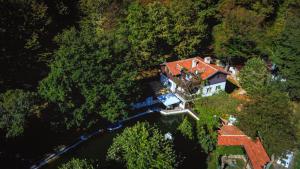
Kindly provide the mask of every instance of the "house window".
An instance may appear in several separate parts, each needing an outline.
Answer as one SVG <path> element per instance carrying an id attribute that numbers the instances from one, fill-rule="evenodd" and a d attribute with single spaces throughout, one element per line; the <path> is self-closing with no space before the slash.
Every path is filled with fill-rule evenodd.
<path id="1" fill-rule="evenodd" d="M 207 88 L 207 89 L 206 93 L 210 93 L 211 91 L 211 87 Z"/>
<path id="2" fill-rule="evenodd" d="M 216 86 L 216 91 L 222 90 L 221 89 L 221 85 L 217 85 L 219 86 Z"/>

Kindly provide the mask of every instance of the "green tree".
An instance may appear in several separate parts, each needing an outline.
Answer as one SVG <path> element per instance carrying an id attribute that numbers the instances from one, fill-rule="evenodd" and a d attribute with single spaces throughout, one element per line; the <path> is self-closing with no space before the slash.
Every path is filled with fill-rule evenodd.
<path id="1" fill-rule="evenodd" d="M 291 7 L 286 11 L 285 17 L 286 15 L 286 20 L 285 20 L 282 32 L 280 32 L 278 36 L 274 38 L 272 45 L 270 48 L 271 52 L 271 59 L 275 62 L 279 69 L 279 73 L 282 78 L 286 79 L 286 86 L 287 90 L 292 98 L 299 100 L 300 98 L 300 76 L 299 72 L 300 68 L 300 32 L 299 28 L 300 24 L 300 9 Z"/>
<path id="2" fill-rule="evenodd" d="M 24 82 L 31 82 L 31 79 L 41 75 L 39 75 L 40 71 L 33 71 L 40 67 L 40 63 L 46 61 L 45 56 L 49 56 L 47 47 L 43 45 L 46 40 L 51 19 L 48 14 L 47 7 L 45 3 L 34 0 L 21 0 L 15 1 L 11 0 L 1 1 L 0 11 L 1 9 L 0 20 L 0 34 L 1 38 L 0 41 L 1 45 L 0 48 L 1 52 L 0 63 L 0 77 L 4 84 L 8 86 L 23 84 Z M 12 80 L 14 83 L 10 84 Z"/>
<path id="3" fill-rule="evenodd" d="M 84 159 L 80 159 L 74 158 L 69 161 L 65 163 L 58 167 L 58 169 L 94 169 L 94 168 L 91 164 L 87 162 L 88 161 Z"/>
<path id="4" fill-rule="evenodd" d="M 236 61 L 243 60 L 256 56 L 261 55 L 262 51 L 258 48 L 257 43 L 258 37 L 262 36 L 261 35 L 261 25 L 264 19 L 264 17 L 260 15 L 255 11 L 244 8 L 235 4 L 234 0 L 228 0 L 221 3 L 219 8 L 223 17 L 220 24 L 216 25 L 213 30 L 214 44 L 214 51 L 217 57 L 224 61 L 228 64 Z"/>
<path id="5" fill-rule="evenodd" d="M 36 100 L 36 96 L 34 93 L 23 91 L 18 89 L 16 90 L 9 90 L 4 93 L 0 95 L 0 128 L 5 130 L 6 132 L 6 137 L 15 137 L 22 134 L 23 132 L 29 117 L 32 115 L 34 109 L 34 105 Z"/>
<path id="6" fill-rule="evenodd" d="M 113 140 L 113 143 L 108 151 L 107 159 L 114 160 L 125 163 L 128 169 L 153 169 L 155 168 L 170 169 L 175 167 L 175 153 L 173 149 L 172 144 L 168 139 L 167 141 L 158 129 L 149 125 L 149 123 L 137 123 L 135 126 L 127 128 Z"/>
<path id="7" fill-rule="evenodd" d="M 62 122 L 63 120 L 68 128 L 77 126 L 89 126 L 101 117 L 110 121 L 113 121 L 126 115 L 127 104 L 131 102 L 132 94 L 136 89 L 135 84 L 135 69 L 128 66 L 122 55 L 121 51 L 116 51 L 114 48 L 115 43 L 113 34 L 97 34 L 95 29 L 90 25 L 82 25 L 80 32 L 72 28 L 58 36 L 57 41 L 60 47 L 55 53 L 55 60 L 50 64 L 51 70 L 48 76 L 40 83 L 39 92 L 45 99 L 58 104 L 60 109 Z"/>
<path id="8" fill-rule="evenodd" d="M 258 58 L 252 58 L 247 61 L 245 65 L 240 72 L 239 76 L 240 80 L 239 80 L 242 87 L 244 89 L 251 95 L 256 93 L 258 90 L 266 85 L 270 82 L 270 74 L 265 63 L 262 59 Z"/>
<path id="9" fill-rule="evenodd" d="M 290 150 L 294 148 L 295 144 L 295 127 L 293 123 L 292 118 L 293 113 L 291 109 L 291 105 L 287 94 L 282 92 L 273 86 L 269 85 L 259 89 L 255 95 L 251 97 L 251 101 L 244 105 L 244 107 L 241 113 L 238 118 L 240 128 L 248 135 L 254 138 L 258 136 L 262 139 L 264 146 L 269 154 L 274 154 L 278 156 L 282 155 L 286 150 Z"/>
<path id="10" fill-rule="evenodd" d="M 137 66 L 142 69 L 146 69 L 157 65 L 163 62 L 164 60 L 162 56 L 169 52 L 168 48 L 169 44 L 168 45 L 167 39 L 170 35 L 171 24 L 168 9 L 158 2 L 154 2 L 144 6 L 138 3 L 133 3 L 129 6 L 128 13 L 120 29 L 124 32 L 121 33 L 127 35 L 127 39 L 130 45 L 130 52 L 128 60 L 132 61 L 132 64 Z"/>
<path id="11" fill-rule="evenodd" d="M 182 135 L 191 140 L 195 139 L 194 138 L 193 127 L 191 123 L 189 121 L 187 117 L 185 117 L 181 124 L 178 126 L 177 130 L 179 130 L 182 134 Z"/>
<path id="12" fill-rule="evenodd" d="M 212 20 L 216 11 L 215 5 L 213 1 L 206 1 L 184 0 L 186 1 L 179 0 L 175 0 L 171 2 L 170 9 L 171 16 L 174 23 L 173 30 L 172 28 L 172 33 L 168 38 L 172 45 L 174 49 L 173 53 L 177 55 L 182 58 L 186 58 L 194 55 L 199 53 L 200 49 L 204 49 L 208 44 L 206 42 L 209 38 L 209 24 Z"/>

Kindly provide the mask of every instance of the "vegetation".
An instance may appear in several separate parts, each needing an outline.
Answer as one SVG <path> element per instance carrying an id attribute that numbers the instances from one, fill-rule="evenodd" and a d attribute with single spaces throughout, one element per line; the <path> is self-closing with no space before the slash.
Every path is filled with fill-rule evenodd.
<path id="1" fill-rule="evenodd" d="M 207 152 L 214 150 L 217 142 L 217 131 L 220 125 L 220 120 L 219 122 L 220 117 L 223 117 L 228 115 L 229 114 L 233 114 L 235 113 L 238 102 L 227 94 L 222 92 L 219 93 L 210 97 L 208 97 L 200 98 L 195 104 L 195 109 L 199 114 L 199 119 L 197 122 L 197 135 L 198 141 L 203 149 Z"/>
<path id="2" fill-rule="evenodd" d="M 254 94 L 258 92 L 261 88 L 267 85 L 270 81 L 271 76 L 270 73 L 269 73 L 265 63 L 262 59 L 258 58 L 253 58 L 248 60 L 242 70 L 241 70 L 239 75 L 240 79 L 240 83 L 244 90 L 245 89 L 249 95 Z"/>
<path id="3" fill-rule="evenodd" d="M 208 161 L 208 168 L 218 168 L 220 166 L 219 161 L 220 158 L 224 155 L 245 155 L 245 152 L 243 147 L 239 146 L 217 146 L 215 150 L 211 153 L 210 159 Z"/>
<path id="4" fill-rule="evenodd" d="M 264 146 L 267 150 L 269 154 L 274 154 L 278 156 L 282 155 L 286 150 L 290 150 L 294 147 L 295 143 L 295 127 L 293 121 L 293 115 L 290 104 L 288 95 L 285 93 L 280 91 L 273 86 L 269 85 L 260 89 L 256 95 L 252 96 L 252 101 L 251 101 L 244 105 L 244 107 L 239 117 L 239 125 L 242 131 L 243 131 L 248 135 L 255 138 L 255 137 L 259 136 L 263 141 Z"/>
<path id="5" fill-rule="evenodd" d="M 260 136 L 269 154 L 281 155 L 286 150 L 299 146 L 300 134 L 298 108 L 292 109 L 291 102 L 298 103 L 300 98 L 300 29 L 300 0 L 221 0 L 217 1 L 197 0 L 81 0 L 77 1 L 57 0 L 5 0 L 1 2 L 0 25 L 1 45 L 0 70 L 0 127 L 3 138 L 21 136 L 38 108 L 39 97 L 43 99 L 46 108 L 40 114 L 45 123 L 62 125 L 67 129 L 88 129 L 97 122 L 104 124 L 116 121 L 127 116 L 130 103 L 138 100 L 141 94 L 140 80 L 147 81 L 142 77 L 142 72 L 157 68 L 162 62 L 195 56 L 213 55 L 228 66 L 245 65 L 240 74 L 241 85 L 247 92 L 249 100 L 241 106 L 242 111 L 237 114 L 236 109 L 239 102 L 224 93 L 205 98 L 200 98 L 194 105 L 200 119 L 197 123 L 195 133 L 191 124 L 186 118 L 178 128 L 188 139 L 197 139 L 204 151 L 213 152 L 216 147 L 217 132 L 220 117 L 225 117 L 231 114 L 238 115 L 240 128 L 252 137 Z M 109 159 L 120 161 L 130 168 L 173 168 L 175 164 L 175 156 L 170 142 L 164 140 L 160 132 L 149 124 L 139 123 L 138 125 L 127 129 L 117 137 L 108 154 Z M 272 72 L 273 81 L 265 63 L 276 63 L 276 70 Z M 76 159 L 69 163 L 89 165 L 81 160 Z"/>
<path id="6" fill-rule="evenodd" d="M 90 25 L 84 25 L 80 32 L 72 28 L 64 32 L 56 39 L 60 46 L 55 53 L 55 57 L 53 61 L 50 65 L 51 70 L 47 78 L 40 82 L 39 92 L 45 99 L 58 104 L 63 118 L 67 127 L 90 126 L 98 116 L 111 121 L 113 121 L 126 115 L 126 109 L 132 95 L 135 90 L 134 85 L 135 72 L 126 65 L 126 61 L 121 58 L 121 51 L 117 51 L 112 47 L 114 44 L 113 37 L 102 34 L 96 37 L 95 29 L 90 27 Z"/>
<path id="7" fill-rule="evenodd" d="M 0 128 L 5 130 L 6 132 L 6 137 L 15 137 L 22 134 L 23 132 L 29 117 L 33 114 L 34 110 L 34 106 L 36 101 L 36 94 L 17 89 L 18 90 L 9 90 L 4 93 L 0 95 Z"/>
<path id="8" fill-rule="evenodd" d="M 185 117 L 181 124 L 178 126 L 178 130 L 182 133 L 182 135 L 191 140 L 195 139 L 194 138 L 193 127 L 191 123 L 189 121 L 187 117 Z"/>
<path id="9" fill-rule="evenodd" d="M 271 57 L 279 68 L 279 72 L 282 78 L 286 79 L 286 89 L 289 93 L 292 98 L 299 100 L 300 98 L 300 76 L 298 72 L 300 64 L 300 40 L 299 42 L 300 36 L 300 29 L 299 31 L 300 21 L 299 19 L 300 15 L 300 9 L 292 7 L 286 11 L 286 22 L 282 31 L 276 38 L 274 38 L 272 46 L 270 47 L 272 53 Z"/>
<path id="10" fill-rule="evenodd" d="M 63 164 L 57 168 L 61 169 L 94 169 L 94 167 L 90 164 L 86 161 L 88 160 L 82 159 L 73 159 L 75 158 L 72 159 L 64 164 Z"/>
<path id="11" fill-rule="evenodd" d="M 114 139 L 113 143 L 108 151 L 107 159 L 114 160 L 124 163 L 128 169 L 131 169 L 138 168 L 136 169 L 154 168 L 170 169 L 175 167 L 175 154 L 173 149 L 172 144 L 169 140 L 166 140 L 159 130 L 154 127 L 151 127 L 149 123 L 137 123 L 135 126 L 126 128 L 123 132 Z"/>

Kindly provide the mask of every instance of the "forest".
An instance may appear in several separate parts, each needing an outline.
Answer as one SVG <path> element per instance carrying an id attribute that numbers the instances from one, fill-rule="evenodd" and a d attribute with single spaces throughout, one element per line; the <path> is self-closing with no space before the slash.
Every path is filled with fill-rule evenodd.
<path id="1" fill-rule="evenodd" d="M 241 113 L 234 109 L 240 103 L 223 93 L 219 95 L 201 99 L 195 103 L 195 111 L 204 112 L 199 115 L 201 120 L 194 125 L 185 117 L 177 128 L 187 140 L 195 140 L 207 155 L 216 151 L 216 137 L 218 125 L 213 116 L 217 115 L 221 117 L 227 114 L 236 114 L 239 120 L 238 126 L 251 137 L 260 137 L 269 155 L 280 157 L 288 150 L 299 150 L 300 144 L 300 0 L 79 0 L 75 1 L 61 0 L 0 0 L 0 51 L 0 143 L 0 167 L 8 165 L 7 161 L 17 161 L 15 166 L 3 168 L 23 168 L 22 154 L 8 153 L 4 147 L 23 141 L 25 133 L 39 128 L 37 124 L 44 124 L 50 132 L 59 133 L 86 131 L 97 125 L 105 125 L 130 116 L 130 104 L 143 98 L 145 91 L 144 83 L 147 79 L 146 73 L 159 69 L 159 65 L 164 62 L 199 56 L 203 57 L 208 56 L 221 60 L 225 67 L 243 65 L 240 75 L 241 86 L 247 91 L 247 95 L 251 101 L 243 103 Z M 171 143 L 164 140 L 161 131 L 147 123 L 138 123 L 116 137 L 107 154 L 107 159 L 119 162 L 127 168 L 179 168 L 180 157 L 176 156 Z M 61 169 L 82 168 L 102 168 L 85 159 L 74 159 L 60 166 Z M 268 64 L 276 65 L 275 71 L 270 74 Z M 139 158 L 137 152 L 141 153 Z"/>

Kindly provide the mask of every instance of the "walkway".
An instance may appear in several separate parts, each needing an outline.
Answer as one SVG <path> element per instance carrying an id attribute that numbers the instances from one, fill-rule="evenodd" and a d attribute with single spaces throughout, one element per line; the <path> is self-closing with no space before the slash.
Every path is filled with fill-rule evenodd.
<path id="1" fill-rule="evenodd" d="M 194 119 L 199 120 L 199 119 L 191 110 L 187 109 L 183 109 L 177 108 L 178 109 L 168 110 L 160 110 L 160 112 L 161 114 L 166 116 L 171 115 L 186 113 L 187 113 L 193 117 Z"/>
<path id="2" fill-rule="evenodd" d="M 100 129 L 93 132 L 87 135 L 81 135 L 75 143 L 68 146 L 62 149 L 57 152 L 51 154 L 47 157 L 46 158 L 41 160 L 35 164 L 31 166 L 31 168 L 29 169 L 38 169 L 49 163 L 54 160 L 58 158 L 63 154 L 67 152 L 76 147 L 82 143 L 86 141 L 92 137 L 97 135 L 101 133 L 103 133 L 107 131 L 112 132 L 116 130 L 120 129 L 123 127 L 123 123 L 146 115 L 149 114 L 160 111 L 160 109 L 156 108 L 151 108 L 144 112 L 140 113 L 136 115 L 130 117 L 126 119 L 116 122 L 104 129 Z"/>

